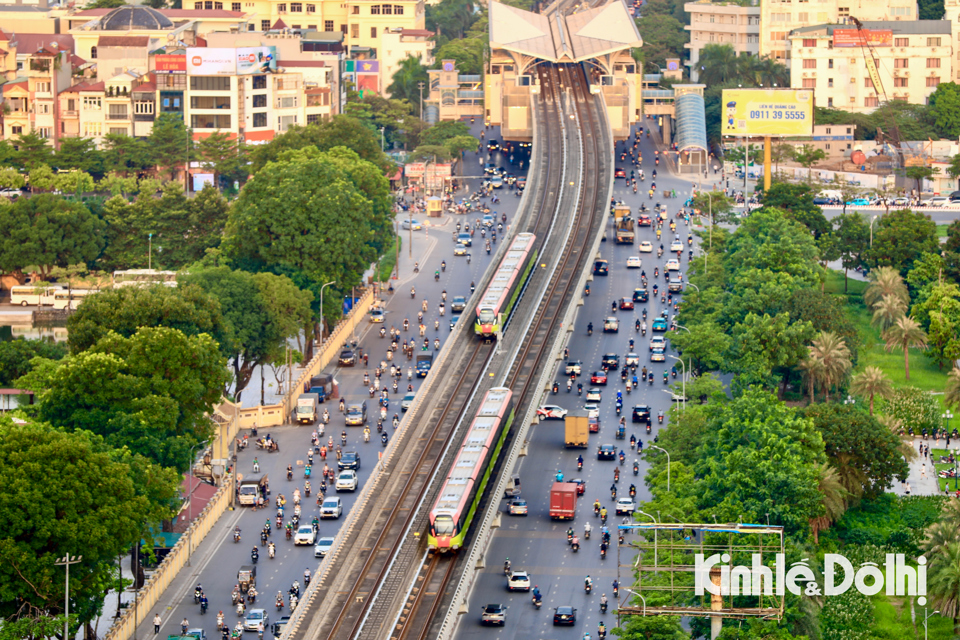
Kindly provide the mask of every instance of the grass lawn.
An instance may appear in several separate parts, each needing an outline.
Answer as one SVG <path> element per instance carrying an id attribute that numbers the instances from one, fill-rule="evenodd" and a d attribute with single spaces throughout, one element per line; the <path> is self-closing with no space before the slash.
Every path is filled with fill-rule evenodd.
<path id="1" fill-rule="evenodd" d="M 938 478 L 938 487 L 941 494 L 948 488 L 954 492 L 955 478 Z M 943 456 L 949 455 L 950 451 L 944 448 L 939 448 L 935 449 L 931 448 L 930 455 L 931 459 L 935 460 L 939 459 Z M 956 465 L 948 463 L 935 463 L 936 472 L 954 470 Z M 960 442 L 955 441 L 951 441 L 951 449 L 955 451 L 960 446 Z M 941 440 L 941 446 L 945 448 L 945 441 Z"/>
<path id="2" fill-rule="evenodd" d="M 378 277 L 378 281 L 386 283 L 391 276 L 396 265 L 397 254 L 402 246 L 402 239 L 397 235 L 396 240 L 397 249 L 394 251 L 387 251 L 380 262 Z"/>
<path id="3" fill-rule="evenodd" d="M 923 623 L 924 607 L 919 605 L 910 597 L 892 597 L 881 593 L 871 597 L 875 621 L 870 630 L 870 640 L 919 640 L 925 637 Z M 949 640 L 954 638 L 952 620 L 935 614 L 927 620 L 927 639 L 932 640 Z M 932 608 L 929 603 L 925 606 L 932 612 Z"/>
<path id="4" fill-rule="evenodd" d="M 936 228 L 938 237 L 942 240 L 945 240 L 947 237 L 947 228 L 950 226 L 947 224 L 938 224 Z"/>

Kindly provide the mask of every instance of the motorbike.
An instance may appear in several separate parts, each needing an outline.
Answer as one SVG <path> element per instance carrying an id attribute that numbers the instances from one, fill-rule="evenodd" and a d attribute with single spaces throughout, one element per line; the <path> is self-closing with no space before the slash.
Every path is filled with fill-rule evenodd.
<path id="1" fill-rule="evenodd" d="M 606 613 L 608 607 L 608 603 L 606 601 L 602 601 L 600 604 L 600 610 L 602 614 Z"/>
<path id="2" fill-rule="evenodd" d="M 255 547 L 251 553 L 251 559 L 253 563 L 257 563 L 259 558 L 259 554 L 256 548 Z"/>
<path id="3" fill-rule="evenodd" d="M 559 386 L 557 382 L 554 382 L 552 389 L 553 396 L 557 394 L 559 390 Z"/>
<path id="4" fill-rule="evenodd" d="M 633 475 L 637 476 L 639 472 L 639 468 L 638 463 L 635 462 L 633 465 Z"/>
<path id="5" fill-rule="evenodd" d="M 660 424 L 664 423 L 663 422 L 664 415 L 662 411 L 658 413 L 658 423 Z"/>
<path id="6" fill-rule="evenodd" d="M 588 582 L 586 582 L 584 587 L 586 595 L 590 595 L 592 591 L 592 583 Z"/>
<path id="7" fill-rule="evenodd" d="M 233 533 L 233 539 L 234 543 L 239 543 L 241 540 L 241 535 L 239 529 L 235 529 Z"/>
<path id="8" fill-rule="evenodd" d="M 284 607 L 284 603 L 282 597 L 278 596 L 275 603 L 276 609 L 279 611 L 283 609 Z"/>
<path id="9" fill-rule="evenodd" d="M 271 542 L 269 546 L 268 547 L 268 555 L 270 559 L 274 559 L 275 557 L 275 545 Z"/>
<path id="10" fill-rule="evenodd" d="M 542 600 L 535 596 L 532 599 L 532 600 L 534 607 L 538 610 L 541 608 L 542 604 Z"/>

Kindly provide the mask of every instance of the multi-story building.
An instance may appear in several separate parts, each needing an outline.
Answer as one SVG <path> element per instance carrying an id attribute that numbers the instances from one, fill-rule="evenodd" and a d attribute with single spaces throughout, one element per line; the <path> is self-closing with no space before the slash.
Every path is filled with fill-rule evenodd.
<path id="1" fill-rule="evenodd" d="M 690 23 L 684 27 L 690 33 L 690 41 L 683 46 L 690 51 L 689 65 L 691 81 L 697 82 L 699 78 L 699 61 L 701 49 L 709 44 L 731 45 L 738 54 L 758 55 L 760 48 L 760 8 L 756 2 L 743 3 L 730 1 L 697 0 L 699 1 L 685 3 L 684 10 L 690 14 Z"/>
<path id="2" fill-rule="evenodd" d="M 953 53 L 951 23 L 945 20 L 925 21 L 888 21 L 863 23 L 864 31 L 845 25 L 815 25 L 792 30 L 787 40 L 792 88 L 813 89 L 816 105 L 854 111 L 871 111 L 886 99 L 924 104 L 940 83 L 950 81 L 953 76 Z M 876 87 L 868 72 L 864 51 L 870 51 L 876 65 L 882 87 Z"/>
<path id="3" fill-rule="evenodd" d="M 60 132 L 58 121 L 59 106 L 56 96 L 65 88 L 69 87 L 72 68 L 72 53 L 68 50 L 61 50 L 56 41 L 49 42 L 49 47 L 27 48 L 23 39 L 14 36 L 10 39 L 11 49 L 4 58 L 9 78 L 11 65 L 15 76 L 2 85 L 3 110 L 0 137 L 7 140 L 32 130 L 55 145 Z"/>
<path id="4" fill-rule="evenodd" d="M 916 21 L 918 17 L 917 0 L 885 0 L 881 2 L 874 0 L 814 0 L 793 2 L 792 0 L 763 0 L 760 4 L 761 14 L 760 27 L 760 55 L 786 61 L 790 54 L 787 44 L 787 36 L 790 31 L 807 26 L 845 22 L 850 16 L 862 21 Z"/>
<path id="5" fill-rule="evenodd" d="M 430 40 L 434 33 L 424 29 L 386 29 L 381 34 L 381 42 L 378 51 L 378 55 L 380 66 L 380 82 L 381 92 L 388 95 L 387 89 L 402 60 L 409 56 L 419 58 L 424 65 L 428 67 L 433 65 L 434 61 L 433 55 L 434 41 Z"/>

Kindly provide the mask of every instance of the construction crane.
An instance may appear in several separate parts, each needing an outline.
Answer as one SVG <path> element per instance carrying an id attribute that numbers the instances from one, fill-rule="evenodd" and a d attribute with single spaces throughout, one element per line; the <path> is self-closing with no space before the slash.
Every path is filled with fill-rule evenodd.
<path id="1" fill-rule="evenodd" d="M 890 102 L 883 85 L 877 67 L 873 49 L 869 43 L 866 31 L 861 21 L 851 15 L 848 19 L 856 26 L 862 52 L 867 70 L 876 91 L 881 94 L 884 102 Z M 899 166 L 904 167 L 904 157 L 901 146 L 901 135 L 893 114 L 889 114 L 890 122 L 889 132 L 887 136 L 878 126 L 878 136 L 888 138 L 896 152 Z"/>

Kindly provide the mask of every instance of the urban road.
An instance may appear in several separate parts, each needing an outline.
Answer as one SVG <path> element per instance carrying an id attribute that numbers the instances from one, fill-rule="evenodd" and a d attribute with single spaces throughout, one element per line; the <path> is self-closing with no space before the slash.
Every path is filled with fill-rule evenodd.
<path id="1" fill-rule="evenodd" d="M 288 589 L 298 580 L 303 593 L 305 569 L 316 575 L 322 560 L 314 558 L 314 545 L 294 546 L 275 525 L 275 500 L 281 493 L 287 498 L 286 523 L 292 513 L 292 494 L 295 488 L 304 489 L 304 466 L 296 464 L 307 459 L 313 427 L 286 426 L 260 430 L 259 435 L 269 434 L 280 443 L 280 453 L 263 453 L 252 445 L 238 455 L 237 470 L 247 478 L 253 477 L 253 460 L 258 459 L 262 474 L 268 475 L 271 493 L 267 508 L 255 511 L 246 506 L 227 511 L 192 556 L 191 566 L 185 568 L 160 599 L 160 604 L 139 624 L 138 637 L 152 637 L 154 613 L 161 614 L 160 636 L 179 635 L 181 621 L 186 618 L 191 628 L 201 627 L 211 639 L 218 637 L 216 626 L 217 611 L 223 611 L 225 623 L 233 628 L 240 619 L 230 599 L 240 566 L 251 564 L 251 551 L 256 545 L 260 553 L 256 577 L 257 602 L 247 608 L 264 608 L 270 617 L 267 627 L 289 613 Z M 431 219 L 422 231 L 401 231 L 404 243 L 400 259 L 399 279 L 393 281 L 396 293 L 386 296 L 386 326 L 401 329 L 404 318 L 411 319 L 411 330 L 403 333 L 403 338 L 422 342 L 415 325 L 422 300 L 429 300 L 429 310 L 424 316 L 431 353 L 435 337 L 444 342 L 450 333 L 450 301 L 459 294 L 469 299 L 471 280 L 479 283 L 493 257 L 483 250 L 483 239 L 476 233 L 469 263 L 465 257 L 454 257 L 452 235 L 458 221 L 471 223 L 483 214 L 471 213 Z M 320 520 L 318 537 L 334 537 L 384 449 L 376 431 L 377 401 L 369 397 L 368 386 L 363 383 L 364 371 L 372 376 L 377 363 L 385 359 L 390 340 L 379 338 L 379 324 L 366 324 L 359 334 L 359 346 L 370 356 L 369 367 L 333 368 L 340 394 L 346 401 L 367 400 L 371 432 L 370 442 L 363 442 L 362 428 L 346 428 L 336 400 L 323 404 L 332 414 L 323 441 L 332 435 L 337 446 L 345 429 L 349 436 L 344 451 L 356 450 L 361 456 L 358 492 L 335 492 L 331 486 L 326 495 L 342 497 L 344 513 L 339 520 Z M 488 128 L 481 153 L 467 154 L 466 166 L 472 168 L 490 160 L 515 175 L 525 175 L 528 163 L 517 154 L 514 165 L 499 151 L 487 152 L 486 140 L 499 139 L 499 128 Z M 401 356 L 393 360 L 405 369 L 396 394 L 384 376 L 383 381 L 391 390 L 388 418 L 401 413 L 400 402 L 410 383 L 418 390 L 424 379 L 407 379 L 406 369 L 414 363 Z M 318 513 L 317 500 L 323 462 L 316 454 L 311 498 L 303 498 L 301 522 L 309 524 Z M 510 225 L 520 200 L 507 186 L 494 192 L 502 199 L 498 205 L 485 201 L 498 216 L 505 213 Z M 275 559 L 269 559 L 266 548 L 260 545 L 259 532 L 268 521 L 277 550 Z M 201 585 L 210 602 L 206 616 L 192 600 L 195 586 Z M 444 289 L 447 293 L 446 313 L 441 318 L 437 307 Z M 480 180 L 472 179 L 468 191 L 460 190 L 457 201 L 479 187 Z M 279 612 L 274 605 L 277 593 L 282 591 L 286 606 Z M 232 532 L 235 526 L 241 527 L 241 543 L 233 543 Z M 295 469 L 293 481 L 286 480 L 286 467 L 290 463 Z M 435 283 L 434 272 L 441 269 L 441 261 L 446 261 L 446 268 Z M 427 221 L 424 214 L 411 214 L 420 224 Z M 479 137 L 482 125 L 473 124 L 472 134 Z M 394 431 L 388 420 L 384 429 L 392 436 Z M 420 274 L 413 273 L 414 262 L 420 262 Z M 328 456 L 328 464 L 335 469 L 335 456 Z M 416 300 L 410 298 L 410 287 L 416 287 Z M 403 212 L 397 214 L 398 221 L 409 217 Z M 439 320 L 439 331 L 433 326 Z"/>

